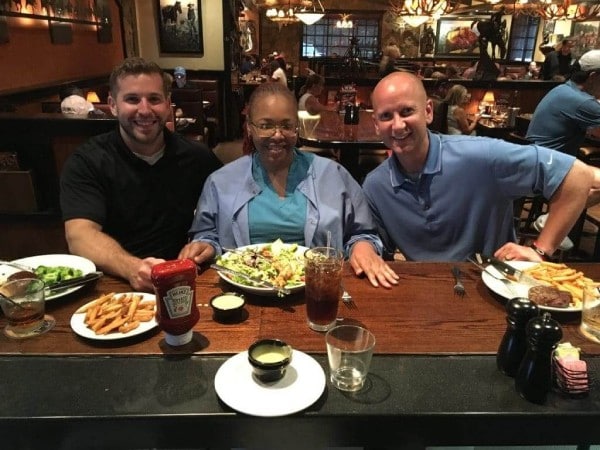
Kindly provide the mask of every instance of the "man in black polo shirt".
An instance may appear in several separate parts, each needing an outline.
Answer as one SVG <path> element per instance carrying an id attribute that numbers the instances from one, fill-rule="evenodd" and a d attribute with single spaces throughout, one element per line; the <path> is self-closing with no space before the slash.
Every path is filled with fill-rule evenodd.
<path id="1" fill-rule="evenodd" d="M 155 64 L 139 58 L 129 58 L 114 69 L 111 75 L 109 104 L 119 123 L 118 129 L 91 139 L 78 148 L 67 161 L 61 175 L 61 205 L 67 241 L 71 252 L 91 259 L 102 271 L 125 278 L 135 290 L 151 291 L 150 273 L 152 266 L 167 259 L 175 259 L 187 240 L 187 233 L 192 221 L 196 204 L 207 176 L 222 165 L 214 153 L 202 144 L 194 143 L 166 129 L 165 125 L 170 115 L 170 78 Z"/>

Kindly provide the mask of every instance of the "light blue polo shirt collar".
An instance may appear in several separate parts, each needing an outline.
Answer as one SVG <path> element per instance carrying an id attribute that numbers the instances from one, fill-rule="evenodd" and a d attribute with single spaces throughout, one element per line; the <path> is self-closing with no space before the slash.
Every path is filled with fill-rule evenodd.
<path id="1" fill-rule="evenodd" d="M 442 160 L 441 155 L 441 138 L 439 134 L 428 131 L 429 141 L 428 155 L 423 169 L 420 175 L 430 175 L 438 173 L 441 171 Z M 406 182 L 411 183 L 413 182 L 400 170 L 400 166 L 397 158 L 394 156 L 388 159 L 390 170 L 390 176 L 392 187 L 399 187 Z"/>

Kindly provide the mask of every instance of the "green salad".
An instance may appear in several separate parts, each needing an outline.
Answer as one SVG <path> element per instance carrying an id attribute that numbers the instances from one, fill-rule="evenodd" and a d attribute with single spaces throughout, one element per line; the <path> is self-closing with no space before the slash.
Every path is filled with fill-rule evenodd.
<path id="1" fill-rule="evenodd" d="M 304 284 L 304 265 L 303 256 L 296 253 L 298 249 L 298 244 L 285 244 L 279 239 L 272 243 L 239 249 L 234 252 L 229 252 L 218 258 L 216 263 L 222 266 L 271 283 L 280 288 L 289 288 Z M 255 286 L 252 282 L 244 278 L 231 276 L 231 279 L 237 283 L 248 286 Z"/>

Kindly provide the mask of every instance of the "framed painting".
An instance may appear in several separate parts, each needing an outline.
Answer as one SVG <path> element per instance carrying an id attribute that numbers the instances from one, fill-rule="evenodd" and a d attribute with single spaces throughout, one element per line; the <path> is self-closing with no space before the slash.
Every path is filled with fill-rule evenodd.
<path id="1" fill-rule="evenodd" d="M 600 21 L 586 21 L 584 22 L 573 22 L 571 33 L 571 35 L 574 41 L 574 46 L 571 52 L 573 57 L 578 58 L 588 51 L 594 49 L 598 48 L 600 43 L 599 38 Z"/>
<path id="2" fill-rule="evenodd" d="M 468 18 L 440 18 L 437 23 L 436 52 L 436 56 L 440 55 L 462 57 L 473 57 L 479 55 L 478 36 L 471 28 L 472 24 L 478 20 L 485 20 L 485 17 L 470 17 Z"/>
<path id="3" fill-rule="evenodd" d="M 201 4 L 199 0 L 186 0 L 183 2 L 179 0 L 156 0 L 159 35 L 159 48 L 161 54 L 183 54 L 192 53 L 198 55 L 203 55 L 203 38 L 201 14 Z"/>

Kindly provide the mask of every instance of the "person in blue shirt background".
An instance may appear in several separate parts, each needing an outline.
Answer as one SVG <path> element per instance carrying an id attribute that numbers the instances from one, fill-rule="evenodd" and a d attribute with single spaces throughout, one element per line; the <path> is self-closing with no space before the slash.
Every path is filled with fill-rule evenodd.
<path id="1" fill-rule="evenodd" d="M 592 50 L 585 53 L 574 65 L 574 70 L 569 81 L 550 90 L 538 104 L 533 114 L 526 137 L 534 143 L 576 156 L 589 128 L 600 126 L 600 104 L 598 100 L 600 96 L 600 50 Z"/>

